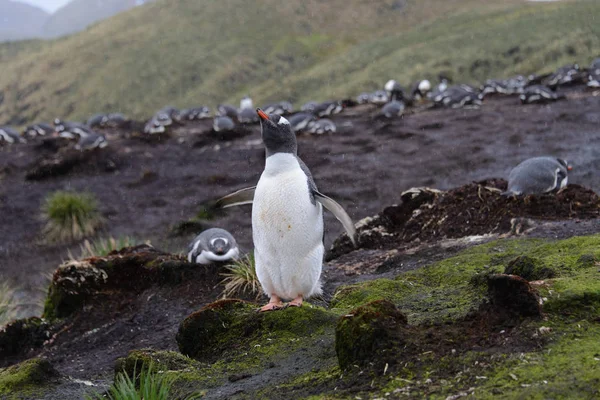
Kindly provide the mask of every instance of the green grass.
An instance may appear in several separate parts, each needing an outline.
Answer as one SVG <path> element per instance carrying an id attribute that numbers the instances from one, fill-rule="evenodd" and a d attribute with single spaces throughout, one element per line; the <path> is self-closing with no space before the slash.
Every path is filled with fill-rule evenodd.
<path id="1" fill-rule="evenodd" d="M 520 0 L 485 2 L 470 0 L 424 0 L 408 3 L 400 10 L 394 8 L 395 1 L 334 0 L 325 2 L 292 0 L 285 3 L 267 0 L 249 6 L 242 0 L 210 2 L 160 0 L 115 16 L 75 35 L 41 44 L 37 41 L 10 47 L 0 45 L 0 57 L 3 72 L 0 77 L 0 122 L 21 125 L 33 120 L 47 120 L 57 117 L 83 119 L 96 112 L 118 110 L 137 118 L 145 118 L 166 104 L 182 107 L 203 104 L 213 106 L 220 102 L 236 103 L 242 95 L 251 93 L 257 104 L 286 98 L 298 104 L 310 99 L 322 100 L 356 95 L 362 91 L 378 88 L 391 77 L 407 85 L 417 78 L 435 78 L 439 72 L 449 73 L 457 81 L 478 82 L 487 78 L 550 71 L 560 65 L 577 61 L 584 65 L 600 54 L 600 26 L 595 19 L 597 3 L 591 0 L 533 4 Z"/>
<path id="2" fill-rule="evenodd" d="M 107 397 L 97 394 L 93 397 L 86 397 L 87 400 L 103 399 L 118 400 L 167 400 L 169 397 L 169 392 L 171 388 L 171 380 L 164 374 L 154 368 L 153 363 L 142 369 L 139 375 L 139 381 L 136 386 L 136 379 L 133 379 L 123 372 L 117 374 L 115 381 L 107 393 Z M 134 371 L 134 376 L 138 375 Z"/>
<path id="3" fill-rule="evenodd" d="M 46 223 L 43 231 L 46 239 L 50 242 L 66 242 L 79 239 L 94 234 L 103 222 L 103 218 L 98 210 L 96 198 L 90 193 L 79 193 L 64 191 L 58 191 L 48 195 L 45 199 L 42 209 L 42 215 Z"/>
<path id="4" fill-rule="evenodd" d="M 4 281 L 0 285 L 0 327 L 4 326 L 7 323 L 15 319 L 17 315 L 17 309 L 18 307 L 15 301 L 15 289 L 11 286 L 0 276 L 0 281 Z"/>
<path id="5" fill-rule="evenodd" d="M 222 274 L 224 277 L 222 284 L 224 284 L 223 295 L 224 298 L 231 298 L 238 294 L 246 293 L 248 294 L 255 295 L 258 299 L 261 294 L 261 286 L 256 273 L 254 256 L 252 252 L 225 267 L 226 272 Z"/>

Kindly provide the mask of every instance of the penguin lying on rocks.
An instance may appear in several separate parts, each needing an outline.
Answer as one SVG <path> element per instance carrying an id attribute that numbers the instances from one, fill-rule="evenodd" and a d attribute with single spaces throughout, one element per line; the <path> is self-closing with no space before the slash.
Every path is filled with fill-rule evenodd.
<path id="1" fill-rule="evenodd" d="M 27 126 L 23 132 L 23 135 L 32 138 L 39 136 L 48 136 L 54 133 L 55 129 L 51 125 L 44 123 L 37 123 L 32 125 Z"/>
<path id="2" fill-rule="evenodd" d="M 522 104 L 527 104 L 546 103 L 556 101 L 565 98 L 565 95 L 560 95 L 550 88 L 546 86 L 540 85 L 534 85 L 526 88 L 523 94 L 519 96 Z"/>
<path id="3" fill-rule="evenodd" d="M 225 207 L 252 203 L 252 224 L 256 273 L 263 289 L 270 299 L 269 303 L 261 307 L 259 311 L 270 311 L 284 308 L 283 298 L 292 300 L 286 306 L 301 306 L 304 299 L 322 292 L 320 278 L 324 253 L 323 238 L 323 206 L 332 212 L 342 223 L 353 243 L 355 243 L 356 232 L 353 222 L 343 208 L 335 201 L 319 192 L 308 168 L 297 155 L 297 142 L 288 120 L 278 115 L 267 115 L 260 109 L 256 109 L 261 121 L 262 138 L 266 149 L 266 160 L 265 167 L 257 186 L 240 190 L 217 201 L 216 207 Z"/>
<path id="4" fill-rule="evenodd" d="M 541 194 L 559 190 L 565 187 L 568 181 L 568 171 L 573 170 L 566 160 L 552 157 L 536 157 L 525 160 L 511 170 L 508 182 L 508 189 L 503 195 L 528 195 Z"/>
<path id="5" fill-rule="evenodd" d="M 10 127 L 6 126 L 0 126 L 0 142 L 5 142 L 10 144 L 19 143 L 26 143 L 26 141 L 17 131 Z"/>
<path id="6" fill-rule="evenodd" d="M 212 228 L 202 232 L 189 244 L 188 251 L 188 262 L 207 265 L 212 263 L 229 261 L 237 259 L 239 255 L 239 250 L 235 239 L 228 231 L 218 228 Z"/>

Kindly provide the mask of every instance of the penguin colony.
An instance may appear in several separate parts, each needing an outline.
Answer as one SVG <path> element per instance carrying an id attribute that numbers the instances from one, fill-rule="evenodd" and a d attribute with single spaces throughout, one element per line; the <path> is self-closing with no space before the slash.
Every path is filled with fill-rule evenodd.
<path id="1" fill-rule="evenodd" d="M 556 90 L 561 86 L 576 83 L 586 83 L 589 88 L 600 88 L 600 58 L 596 58 L 586 70 L 576 64 L 564 66 L 553 73 L 541 76 L 517 76 L 506 79 L 488 79 L 478 88 L 464 84 L 451 85 L 449 77 L 440 76 L 438 85 L 434 85 L 428 80 L 415 81 L 407 92 L 396 80 L 389 80 L 379 91 L 361 93 L 355 100 L 312 101 L 302 105 L 300 112 L 293 113 L 292 104 L 287 101 L 275 102 L 256 109 L 250 96 L 243 96 L 238 107 L 225 104 L 218 105 L 213 116 L 209 107 L 203 106 L 181 110 L 168 106 L 158 111 L 144 126 L 144 134 L 151 135 L 166 133 L 173 126 L 211 118 L 213 132 L 234 131 L 238 125 L 260 124 L 266 155 L 265 168 L 256 186 L 240 190 L 217 201 L 217 207 L 228 207 L 252 203 L 252 224 L 257 277 L 270 301 L 258 311 L 274 311 L 290 306 L 301 306 L 304 299 L 321 293 L 320 280 L 324 250 L 323 243 L 323 207 L 332 212 L 342 224 L 352 242 L 356 243 L 356 232 L 352 221 L 342 206 L 319 191 L 309 169 L 297 155 L 296 135 L 300 133 L 329 134 L 338 131 L 335 122 L 328 118 L 355 104 L 379 107 L 379 115 L 385 118 L 400 118 L 407 108 L 427 104 L 431 107 L 474 108 L 482 106 L 484 98 L 491 95 L 517 95 L 522 104 L 545 103 L 566 98 Z M 49 136 L 60 137 L 74 142 L 74 148 L 81 151 L 101 149 L 108 145 L 107 138 L 96 130 L 108 128 L 128 128 L 131 121 L 121 113 L 95 114 L 84 123 L 56 120 L 53 124 L 39 123 L 27 126 L 21 133 L 8 126 L 0 126 L 0 143 L 11 144 L 26 143 L 28 139 Z M 572 168 L 566 160 L 547 156 L 527 159 L 511 170 L 505 196 L 541 194 L 559 191 L 567 185 L 569 172 Z M 201 233 L 189 244 L 187 258 L 190 263 L 207 264 L 231 262 L 240 256 L 240 250 L 232 234 L 221 228 L 211 228 Z"/>

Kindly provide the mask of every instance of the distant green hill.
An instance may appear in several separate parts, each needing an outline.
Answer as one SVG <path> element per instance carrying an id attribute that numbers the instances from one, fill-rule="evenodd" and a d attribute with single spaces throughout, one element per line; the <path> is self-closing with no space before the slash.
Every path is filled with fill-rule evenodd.
<path id="1" fill-rule="evenodd" d="M 31 42 L 10 48 L 0 45 L 0 123 L 23 124 L 30 121 L 61 117 L 82 119 L 96 112 L 118 110 L 138 118 L 145 118 L 167 103 L 181 107 L 204 104 L 212 106 L 225 101 L 235 103 L 244 94 L 250 94 L 259 103 L 287 98 L 297 104 L 310 99 L 339 98 L 378 88 L 391 77 L 405 84 L 422 77 L 434 78 L 440 72 L 450 73 L 457 81 L 478 82 L 486 78 L 552 70 L 562 64 L 578 61 L 584 65 L 600 53 L 600 29 L 597 0 L 533 3 L 516 0 L 498 2 L 475 0 L 327 0 L 248 1 L 241 0 L 199 1 L 195 0 L 158 1 L 118 15 L 76 35 L 45 43 Z"/>

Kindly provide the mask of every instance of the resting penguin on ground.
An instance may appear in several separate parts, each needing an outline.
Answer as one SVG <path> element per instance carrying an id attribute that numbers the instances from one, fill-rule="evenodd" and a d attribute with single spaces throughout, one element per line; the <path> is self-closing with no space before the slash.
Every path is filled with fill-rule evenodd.
<path id="1" fill-rule="evenodd" d="M 23 132 L 24 135 L 28 137 L 33 138 L 37 136 L 42 136 L 51 135 L 55 130 L 51 125 L 44 123 L 39 123 L 27 126 Z"/>
<path id="2" fill-rule="evenodd" d="M 103 135 L 95 134 L 91 134 L 87 136 L 81 137 L 77 144 L 75 145 L 75 149 L 82 151 L 88 150 L 92 150 L 98 148 L 102 148 L 107 147 L 108 143 L 106 139 Z"/>
<path id="3" fill-rule="evenodd" d="M 381 110 L 381 114 L 385 116 L 387 118 L 391 118 L 395 117 L 400 116 L 402 115 L 405 108 L 405 104 L 401 101 L 393 100 L 385 105 Z"/>
<path id="4" fill-rule="evenodd" d="M 249 124 L 258 122 L 258 117 L 254 109 L 253 102 L 251 98 L 246 95 L 240 102 L 240 108 L 238 109 L 237 118 L 240 123 L 245 124 Z"/>
<path id="5" fill-rule="evenodd" d="M 331 115 L 340 113 L 344 107 L 341 101 L 327 101 L 317 105 L 313 108 L 312 113 L 319 117 L 329 116 Z"/>
<path id="6" fill-rule="evenodd" d="M 239 255 L 239 250 L 235 239 L 228 231 L 218 228 L 211 228 L 200 233 L 190 244 L 188 248 L 188 262 L 207 265 L 216 262 L 222 262 L 237 259 Z"/>
<path id="7" fill-rule="evenodd" d="M 600 57 L 593 60 L 593 61 L 589 69 L 587 86 L 595 88 L 599 88 L 600 86 Z"/>
<path id="8" fill-rule="evenodd" d="M 555 88 L 560 85 L 578 82 L 582 78 L 580 75 L 580 68 L 578 64 L 574 64 L 561 67 L 555 72 L 548 77 L 544 82 L 544 84 L 550 87 Z"/>
<path id="9" fill-rule="evenodd" d="M 369 98 L 369 103 L 377 105 L 383 105 L 390 101 L 390 99 L 388 93 L 384 90 L 379 90 L 372 93 Z"/>
<path id="10" fill-rule="evenodd" d="M 356 99 L 358 104 L 364 104 L 368 103 L 371 95 L 371 93 L 364 92 L 360 94 L 359 94 Z"/>
<path id="11" fill-rule="evenodd" d="M 187 121 L 191 121 L 204 119 L 210 117 L 210 108 L 205 106 L 200 106 L 202 107 L 198 107 L 187 109 L 182 110 L 180 114 L 181 119 Z"/>
<path id="12" fill-rule="evenodd" d="M 302 105 L 301 110 L 301 111 L 308 112 L 313 112 L 315 108 L 315 107 L 319 105 L 319 103 L 315 101 L 310 101 Z"/>
<path id="13" fill-rule="evenodd" d="M 235 125 L 234 121 L 230 118 L 226 116 L 218 116 L 214 118 L 213 123 L 213 130 L 216 132 L 221 132 L 230 131 L 234 129 Z"/>
<path id="14" fill-rule="evenodd" d="M 237 119 L 238 110 L 234 106 L 225 104 L 221 104 L 217 106 L 217 110 L 216 115 L 219 116 L 225 117 L 225 116 L 233 119 Z"/>
<path id="15" fill-rule="evenodd" d="M 264 106 L 263 110 L 268 114 L 273 114 L 284 115 L 288 114 L 292 112 L 293 108 L 291 103 L 287 101 L 281 101 L 281 102 L 269 104 L 269 105 Z"/>
<path id="16" fill-rule="evenodd" d="M 289 121 L 291 128 L 294 132 L 299 133 L 309 129 L 312 125 L 316 119 L 315 114 L 304 112 L 300 112 L 302 113 L 297 113 L 289 117 Z"/>
<path id="17" fill-rule="evenodd" d="M 17 131 L 10 127 L 6 126 L 2 127 L 1 125 L 0 127 L 0 141 L 3 141 L 11 144 L 16 143 L 26 143 L 26 140 L 23 138 L 21 136 Z"/>
<path id="18" fill-rule="evenodd" d="M 411 97 L 412 102 L 418 102 L 423 100 L 427 98 L 427 95 L 432 91 L 432 86 L 429 80 L 421 80 L 417 82 L 412 86 Z"/>
<path id="19" fill-rule="evenodd" d="M 511 170 L 508 183 L 508 190 L 502 194 L 507 195 L 529 195 L 546 193 L 561 189 L 567 185 L 568 179 L 568 173 L 572 168 L 566 160 L 552 157 L 536 157 L 527 159 Z"/>
<path id="20" fill-rule="evenodd" d="M 342 223 L 353 243 L 356 235 L 354 224 L 343 208 L 333 200 L 319 192 L 308 168 L 297 155 L 297 146 L 296 137 L 287 119 L 276 115 L 269 116 L 261 110 L 256 109 L 261 121 L 262 138 L 266 149 L 266 160 L 265 167 L 257 186 L 240 190 L 217 201 L 217 207 L 226 207 L 244 204 L 252 204 L 252 224 L 256 273 L 264 291 L 271 299 L 260 311 L 270 311 L 284 308 L 283 299 L 292 299 L 288 306 L 301 306 L 304 298 L 321 293 L 320 278 L 324 253 L 323 238 L 323 220 L 322 207 L 329 209 Z"/>
<path id="21" fill-rule="evenodd" d="M 527 104 L 546 103 L 558 100 L 564 98 L 564 95 L 560 95 L 555 92 L 550 88 L 542 85 L 534 85 L 526 88 L 523 94 L 522 93 L 519 97 L 522 103 L 523 104 Z"/>
<path id="22" fill-rule="evenodd" d="M 320 134 L 328 133 L 332 133 L 336 132 L 336 126 L 334 122 L 328 119 L 320 119 L 311 123 L 309 129 L 309 133 Z"/>

